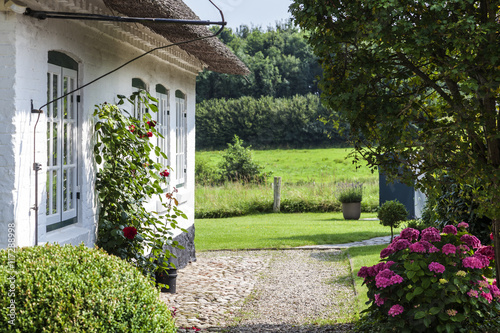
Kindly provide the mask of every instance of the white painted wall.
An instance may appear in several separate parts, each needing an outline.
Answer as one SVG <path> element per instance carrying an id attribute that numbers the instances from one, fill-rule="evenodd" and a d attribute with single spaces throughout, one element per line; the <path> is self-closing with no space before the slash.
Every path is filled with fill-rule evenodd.
<path id="1" fill-rule="evenodd" d="M 30 100 L 34 101 L 34 107 L 38 108 L 47 102 L 46 91 L 47 59 L 49 50 L 56 50 L 67 54 L 79 62 L 79 85 L 83 84 L 115 68 L 143 52 L 135 47 L 76 21 L 53 20 L 41 21 L 28 17 L 11 13 L 0 12 L 0 116 L 3 123 L 0 127 L 0 249 L 7 246 L 7 224 L 16 222 L 16 245 L 21 246 L 34 246 L 35 232 L 35 214 L 32 208 L 35 202 L 35 185 L 33 165 L 34 128 L 38 115 L 30 113 Z M 79 204 L 78 224 L 47 233 L 45 231 L 45 219 L 46 145 L 46 114 L 41 115 L 36 130 L 36 162 L 43 164 L 38 183 L 39 215 L 39 242 L 78 243 L 82 242 L 91 247 L 95 240 L 96 214 L 97 204 L 93 186 L 95 175 L 92 152 L 92 113 L 95 105 L 104 102 L 114 103 L 116 94 L 129 95 L 132 91 L 132 78 L 140 78 L 149 86 L 153 96 L 156 84 L 162 84 L 170 90 L 171 155 L 175 159 L 175 111 L 175 90 L 179 89 L 187 95 L 188 121 L 188 136 L 187 179 L 186 186 L 179 191 L 183 203 L 180 207 L 190 218 L 180 224 L 185 229 L 194 223 L 195 81 L 197 73 L 174 66 L 153 55 L 148 55 L 106 78 L 99 81 L 81 91 L 82 101 L 79 111 L 79 132 L 80 156 L 79 181 L 81 185 L 81 197 Z M 175 166 L 175 161 L 171 161 L 171 165 Z"/>

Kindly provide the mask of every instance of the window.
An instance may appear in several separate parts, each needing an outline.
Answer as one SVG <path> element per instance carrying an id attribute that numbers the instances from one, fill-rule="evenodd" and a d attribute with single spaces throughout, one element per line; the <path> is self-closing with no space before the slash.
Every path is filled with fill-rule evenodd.
<path id="1" fill-rule="evenodd" d="M 133 107 L 133 117 L 142 120 L 145 113 L 147 113 L 147 110 L 144 104 L 139 101 L 135 99 Z M 133 91 L 135 92 L 142 91 L 142 90 L 146 91 L 147 89 L 145 82 L 138 78 L 134 78 L 132 79 L 132 83 Z"/>
<path id="2" fill-rule="evenodd" d="M 77 148 L 78 136 L 77 125 L 77 94 L 71 94 L 47 106 L 47 165 L 46 198 L 46 231 L 48 232 L 77 222 L 77 193 L 78 189 Z M 49 54 L 47 80 L 47 101 L 49 102 L 77 88 L 78 66 L 77 62 L 65 54 L 51 50 Z"/>
<path id="3" fill-rule="evenodd" d="M 185 183 L 186 167 L 187 145 L 187 123 L 186 102 L 185 95 L 181 91 L 177 90 L 175 93 L 176 113 L 176 166 L 175 170 L 177 187 L 181 186 Z"/>
<path id="4" fill-rule="evenodd" d="M 162 138 L 158 136 L 158 140 L 157 145 L 161 150 L 164 153 L 168 156 L 170 156 L 169 140 L 170 120 L 169 116 L 170 112 L 169 99 L 169 93 L 167 89 L 161 84 L 156 85 L 156 90 L 158 102 L 157 126 L 156 127 L 157 131 L 164 137 Z M 171 165 L 168 160 L 160 156 L 158 159 L 158 162 L 165 166 Z"/>

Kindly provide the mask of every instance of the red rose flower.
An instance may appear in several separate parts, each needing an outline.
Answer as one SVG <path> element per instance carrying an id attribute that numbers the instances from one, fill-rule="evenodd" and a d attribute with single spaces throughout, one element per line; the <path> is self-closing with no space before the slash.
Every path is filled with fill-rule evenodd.
<path id="1" fill-rule="evenodd" d="M 153 127 L 155 127 L 157 123 L 156 121 L 149 121 L 147 122 L 148 126 Z"/>
<path id="2" fill-rule="evenodd" d="M 135 130 L 135 126 L 134 125 L 130 125 L 129 127 L 129 131 L 133 133 Z"/>
<path id="3" fill-rule="evenodd" d="M 148 137 L 152 137 L 153 135 L 153 133 L 152 132 L 148 132 L 147 135 Z"/>
<path id="4" fill-rule="evenodd" d="M 169 176 L 169 172 L 166 170 L 163 171 L 159 174 L 164 177 L 168 177 Z"/>
<path id="5" fill-rule="evenodd" d="M 125 227 L 123 230 L 124 236 L 128 239 L 133 240 L 134 238 L 137 234 L 137 229 L 134 227 Z"/>

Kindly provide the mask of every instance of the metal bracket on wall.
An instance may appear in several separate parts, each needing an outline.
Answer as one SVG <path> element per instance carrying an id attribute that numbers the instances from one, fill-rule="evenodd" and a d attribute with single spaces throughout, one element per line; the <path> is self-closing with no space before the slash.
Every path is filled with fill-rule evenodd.
<path id="1" fill-rule="evenodd" d="M 42 169 L 42 165 L 39 163 L 35 163 L 37 162 L 33 163 L 33 170 L 38 171 L 40 171 Z"/>
<path id="2" fill-rule="evenodd" d="M 39 109 L 34 109 L 33 102 L 33 100 L 31 100 L 31 113 L 34 114 L 39 114 L 43 113 L 43 111 Z"/>

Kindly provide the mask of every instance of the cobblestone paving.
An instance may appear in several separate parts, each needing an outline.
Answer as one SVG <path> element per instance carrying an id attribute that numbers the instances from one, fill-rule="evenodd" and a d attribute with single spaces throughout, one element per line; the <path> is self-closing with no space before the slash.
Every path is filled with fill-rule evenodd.
<path id="1" fill-rule="evenodd" d="M 334 260 L 340 253 L 339 249 L 319 250 L 300 250 L 255 251 L 221 251 L 197 253 L 198 260 L 177 273 L 177 294 L 162 293 L 162 299 L 171 307 L 176 307 L 176 323 L 180 333 L 186 332 L 205 331 L 240 333 L 267 332 L 348 332 L 353 328 L 348 324 L 320 326 L 312 324 L 314 319 L 333 319 L 352 304 L 350 300 L 354 299 L 353 287 L 350 278 L 350 270 L 343 260 Z"/>

